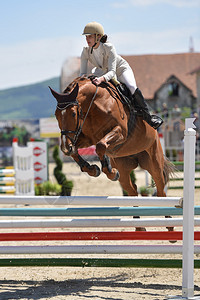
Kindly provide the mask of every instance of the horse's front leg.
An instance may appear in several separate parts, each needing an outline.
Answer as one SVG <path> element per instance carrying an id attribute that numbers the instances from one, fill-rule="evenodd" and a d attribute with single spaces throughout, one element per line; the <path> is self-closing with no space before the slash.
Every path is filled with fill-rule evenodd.
<path id="1" fill-rule="evenodd" d="M 70 156 L 75 160 L 78 165 L 79 165 L 82 172 L 84 172 L 88 173 L 88 175 L 92 176 L 97 177 L 99 176 L 101 172 L 98 166 L 94 164 L 92 165 L 91 165 L 78 154 L 74 154 Z"/>
<path id="2" fill-rule="evenodd" d="M 121 144 L 125 141 L 125 138 L 123 134 L 122 135 L 122 130 L 120 126 L 117 126 L 114 128 L 106 135 L 96 144 L 96 152 L 99 157 L 100 160 L 102 165 L 102 170 L 107 176 L 110 180 L 115 181 L 119 179 L 119 173 L 117 169 L 113 168 L 112 168 L 109 157 L 106 154 L 106 152 L 113 154 L 114 154 L 115 150 L 115 147 Z"/>

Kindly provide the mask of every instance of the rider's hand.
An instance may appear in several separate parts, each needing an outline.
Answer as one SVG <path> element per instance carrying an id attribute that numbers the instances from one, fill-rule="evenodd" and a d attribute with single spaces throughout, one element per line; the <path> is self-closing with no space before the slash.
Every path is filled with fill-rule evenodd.
<path id="1" fill-rule="evenodd" d="M 102 77 L 97 77 L 92 80 L 92 83 L 96 85 L 97 86 L 101 84 L 101 83 L 105 81 L 105 79 L 102 75 Z"/>

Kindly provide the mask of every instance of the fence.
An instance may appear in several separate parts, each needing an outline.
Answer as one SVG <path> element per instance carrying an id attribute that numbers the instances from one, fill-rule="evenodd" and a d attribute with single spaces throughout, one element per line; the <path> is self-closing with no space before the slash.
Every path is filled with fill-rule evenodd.
<path id="1" fill-rule="evenodd" d="M 13 140 L 13 157 L 15 173 L 15 183 L 16 195 L 24 195 L 22 194 L 30 195 L 34 195 L 34 178 L 33 159 L 33 149 L 32 145 L 28 145 L 27 147 L 22 147 L 18 146 L 18 144 L 17 140 Z"/>
<path id="2" fill-rule="evenodd" d="M 14 194 L 15 192 L 15 171 L 13 167 L 5 167 L 0 169 L 0 194 Z"/>

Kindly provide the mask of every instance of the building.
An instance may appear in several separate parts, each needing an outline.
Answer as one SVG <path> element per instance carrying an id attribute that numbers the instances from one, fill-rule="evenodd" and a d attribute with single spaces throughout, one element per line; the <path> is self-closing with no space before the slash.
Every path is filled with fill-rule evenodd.
<path id="1" fill-rule="evenodd" d="M 196 81 L 197 97 L 197 101 L 198 111 L 200 107 L 200 66 L 198 66 L 198 67 L 193 70 L 192 70 L 190 74 L 192 75 L 196 75 Z"/>

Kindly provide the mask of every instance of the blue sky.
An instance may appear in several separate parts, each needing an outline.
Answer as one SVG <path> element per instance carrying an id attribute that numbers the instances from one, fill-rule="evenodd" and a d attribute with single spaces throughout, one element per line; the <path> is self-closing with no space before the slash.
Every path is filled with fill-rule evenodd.
<path id="1" fill-rule="evenodd" d="M 0 30 L 0 89 L 33 83 L 60 75 L 62 65 L 64 61 L 74 56 L 80 56 L 83 46 L 86 45 L 84 37 L 81 34 L 85 25 L 89 22 L 94 21 L 100 22 L 104 27 L 109 39 L 115 46 L 119 54 L 130 55 L 153 54 L 181 53 L 189 51 L 189 41 L 192 36 L 195 52 L 200 52 L 200 0 L 93 0 L 0 0 L 1 7 Z"/>

